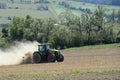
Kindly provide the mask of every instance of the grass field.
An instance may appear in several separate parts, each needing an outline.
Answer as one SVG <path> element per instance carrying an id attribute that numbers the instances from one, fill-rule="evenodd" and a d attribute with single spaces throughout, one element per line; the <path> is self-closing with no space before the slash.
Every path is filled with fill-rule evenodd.
<path id="1" fill-rule="evenodd" d="M 64 50 L 61 52 L 64 54 L 65 58 L 64 62 L 60 63 L 56 62 L 57 63 L 50 63 L 32 64 L 27 64 L 8 66 L 0 66 L 0 80 L 120 80 L 120 44 L 111 44 L 109 45 L 105 45 L 87 46 L 79 48 L 72 48 Z"/>
<path id="2" fill-rule="evenodd" d="M 1 19 L 0 17 L 0 23 L 8 23 L 12 20 L 8 20 L 8 16 L 9 17 L 13 18 L 14 16 L 19 17 L 23 17 L 23 18 L 27 16 L 28 15 L 32 16 L 34 18 L 53 18 L 53 14 L 50 14 L 52 13 L 48 10 L 49 11 L 42 10 L 44 11 L 37 10 L 37 6 L 39 5 L 31 4 L 16 4 L 18 3 L 12 4 L 8 3 L 7 6 L 8 4 L 8 9 L 0 9 L 0 15 Z M 19 7 L 19 9 L 14 9 L 17 7 Z"/>
<path id="3" fill-rule="evenodd" d="M 120 47 L 120 43 L 116 43 L 114 44 L 107 44 L 101 45 L 103 44 L 99 45 L 92 45 L 80 47 L 72 48 L 65 49 L 64 51 L 69 50 L 81 50 L 79 49 L 83 50 L 81 49 L 87 49 L 85 50 L 89 49 L 87 50 L 92 49 L 100 49 L 105 48 L 103 49 L 108 48 Z"/>

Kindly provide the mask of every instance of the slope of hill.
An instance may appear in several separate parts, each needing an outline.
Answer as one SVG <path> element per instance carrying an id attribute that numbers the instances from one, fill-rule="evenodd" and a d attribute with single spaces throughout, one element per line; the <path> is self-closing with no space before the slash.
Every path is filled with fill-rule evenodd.
<path id="1" fill-rule="evenodd" d="M 90 12 L 94 12 L 96 9 L 98 5 L 94 4 L 85 3 L 81 2 L 75 2 L 78 1 L 84 1 L 82 0 L 72 0 L 74 1 L 70 0 L 0 0 L 0 26 L 4 26 L 3 27 L 7 25 L 7 23 L 9 23 L 12 19 L 15 16 L 22 17 L 26 17 L 24 16 L 29 15 L 35 18 L 53 18 L 58 19 L 58 15 L 62 12 L 63 12 L 67 9 L 70 9 L 73 13 L 74 14 L 78 16 L 82 15 L 80 14 L 87 12 L 85 11 L 86 9 Z M 103 6 L 108 9 L 110 10 L 106 12 L 110 14 L 111 14 L 114 8 L 115 12 L 118 11 L 119 8 L 120 10 L 120 7 L 118 6 L 105 6 L 107 5 Z M 65 7 L 64 5 L 60 5 L 60 3 L 64 3 L 65 1 L 65 4 L 69 5 L 69 7 Z M 106 0 L 102 0 L 99 2 L 105 1 L 105 2 L 108 0 L 104 1 Z M 87 2 L 88 2 L 88 0 L 83 0 Z M 89 1 L 93 1 L 94 0 L 89 0 Z M 99 0 L 95 0 L 97 1 Z M 82 10 L 79 10 L 80 9 Z"/>

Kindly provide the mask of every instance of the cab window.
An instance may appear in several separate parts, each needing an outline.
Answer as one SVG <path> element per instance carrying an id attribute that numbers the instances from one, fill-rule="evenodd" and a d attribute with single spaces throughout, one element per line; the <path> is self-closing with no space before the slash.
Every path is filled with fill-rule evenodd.
<path id="1" fill-rule="evenodd" d="M 50 46 L 48 44 L 46 47 L 47 50 L 50 50 Z"/>
<path id="2" fill-rule="evenodd" d="M 39 46 L 39 50 L 42 52 L 46 51 L 45 50 L 44 46 Z"/>

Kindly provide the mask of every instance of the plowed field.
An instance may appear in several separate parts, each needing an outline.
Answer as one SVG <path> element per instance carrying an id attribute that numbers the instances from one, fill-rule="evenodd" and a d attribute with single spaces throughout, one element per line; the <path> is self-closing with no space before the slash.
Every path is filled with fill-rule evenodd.
<path id="1" fill-rule="evenodd" d="M 80 50 L 82 49 L 69 50 L 65 50 L 61 52 L 63 53 L 65 58 L 64 62 L 59 62 L 61 63 L 56 62 L 54 63 L 50 63 L 32 64 L 26 64 L 10 66 L 0 66 L 0 80 L 120 80 L 120 47 L 117 47 L 115 48 L 96 49 L 86 49 Z"/>

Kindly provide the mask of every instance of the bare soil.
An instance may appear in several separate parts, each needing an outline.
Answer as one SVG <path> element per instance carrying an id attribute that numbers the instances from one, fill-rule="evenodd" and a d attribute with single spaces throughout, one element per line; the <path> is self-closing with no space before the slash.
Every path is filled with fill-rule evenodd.
<path id="1" fill-rule="evenodd" d="M 14 65 L 12 66 L 0 66 L 0 80 L 120 80 L 120 48 L 118 47 L 114 48 L 98 49 L 78 50 L 71 50 L 67 51 L 67 50 L 61 52 L 63 53 L 65 58 L 64 62 L 62 62 L 58 63 L 58 62 L 53 63 L 49 63 L 31 64 Z"/>

